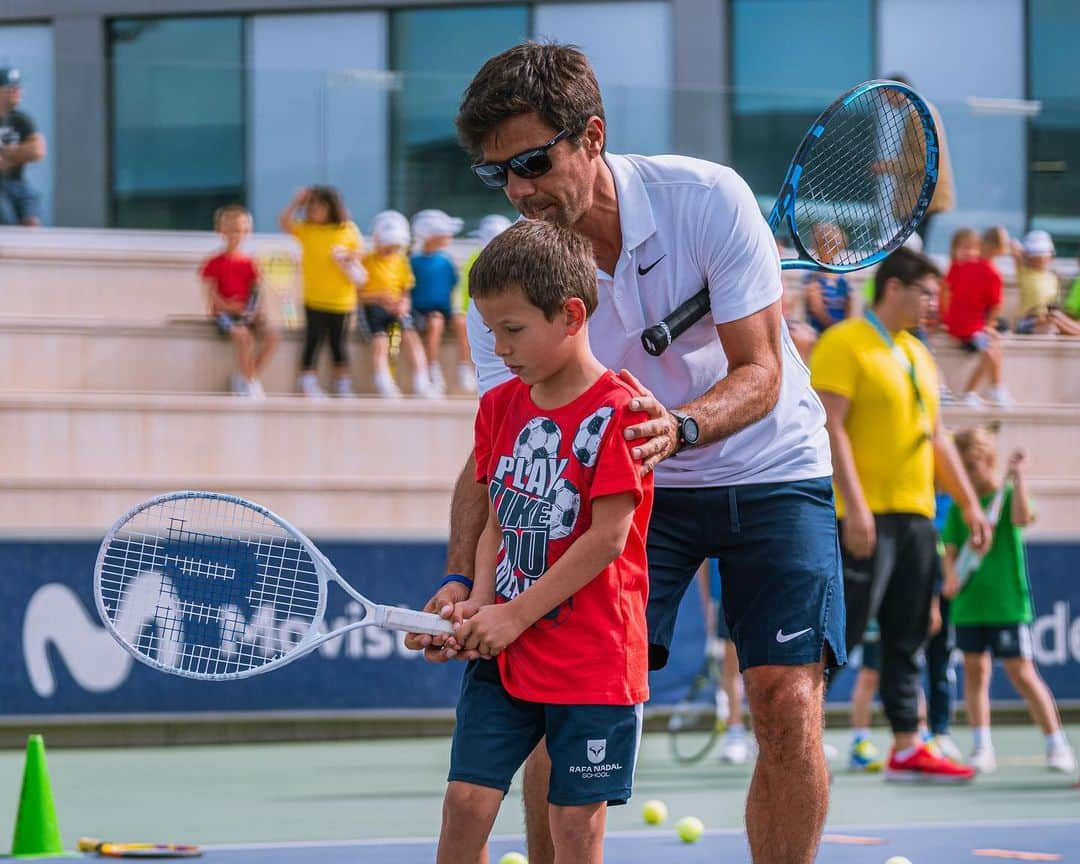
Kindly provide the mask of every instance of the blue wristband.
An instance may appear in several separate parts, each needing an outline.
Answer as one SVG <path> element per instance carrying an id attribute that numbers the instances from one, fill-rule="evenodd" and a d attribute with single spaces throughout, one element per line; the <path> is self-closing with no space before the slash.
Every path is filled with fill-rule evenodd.
<path id="1" fill-rule="evenodd" d="M 450 583 L 459 583 L 465 586 L 471 590 L 473 586 L 473 580 L 461 574 L 454 573 L 452 574 L 448 574 L 441 582 L 439 586 L 440 588 L 445 586 Z"/>

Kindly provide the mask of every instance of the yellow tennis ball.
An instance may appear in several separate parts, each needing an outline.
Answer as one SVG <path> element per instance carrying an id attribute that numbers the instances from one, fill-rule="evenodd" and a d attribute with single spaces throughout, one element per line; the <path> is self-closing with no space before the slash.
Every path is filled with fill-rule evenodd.
<path id="1" fill-rule="evenodd" d="M 645 823 L 652 825 L 659 825 L 666 821 L 668 817 L 668 809 L 663 801 L 653 799 L 649 800 L 644 803 L 642 813 Z"/>
<path id="2" fill-rule="evenodd" d="M 680 819 L 676 825 L 676 830 L 679 837 L 684 843 L 694 843 L 701 837 L 704 831 L 704 824 L 699 818 L 690 816 Z"/>
<path id="3" fill-rule="evenodd" d="M 885 864 L 912 864 L 912 862 L 907 858 L 903 856 L 893 856 L 886 860 Z"/>
<path id="4" fill-rule="evenodd" d="M 499 860 L 499 864 L 528 864 L 527 858 L 521 853 L 516 851 L 512 851 L 504 854 Z"/>

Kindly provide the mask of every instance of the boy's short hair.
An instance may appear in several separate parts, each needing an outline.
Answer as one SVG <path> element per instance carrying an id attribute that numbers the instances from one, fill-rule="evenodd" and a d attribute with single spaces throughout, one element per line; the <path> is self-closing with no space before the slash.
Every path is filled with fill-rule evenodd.
<path id="1" fill-rule="evenodd" d="M 526 41 L 488 60 L 477 73 L 464 94 L 456 121 L 460 144 L 475 158 L 480 158 L 483 141 L 494 128 L 508 118 L 534 112 L 554 131 L 569 131 L 572 141 L 581 137 L 591 116 L 606 119 L 601 93 L 593 68 L 584 53 L 575 45 L 548 42 Z"/>
<path id="2" fill-rule="evenodd" d="M 929 275 L 940 278 L 941 274 L 940 270 L 928 256 L 904 247 L 900 247 L 888 256 L 879 266 L 874 275 L 874 294 L 873 301 L 875 305 L 883 299 L 886 284 L 890 279 L 895 278 L 905 285 L 911 285 Z"/>
<path id="3" fill-rule="evenodd" d="M 966 464 L 972 457 L 982 455 L 996 456 L 996 446 L 994 437 L 990 431 L 983 427 L 973 427 L 963 429 L 955 433 L 954 442 L 961 459 Z"/>
<path id="4" fill-rule="evenodd" d="M 521 220 L 490 241 L 473 264 L 469 274 L 470 295 L 475 298 L 489 297 L 519 289 L 529 302 L 543 311 L 550 322 L 569 299 L 578 298 L 585 304 L 587 315 L 591 315 L 597 304 L 596 264 L 592 244 L 574 230 L 543 221 Z"/>
<path id="5" fill-rule="evenodd" d="M 237 215 L 242 216 L 251 217 L 250 211 L 243 205 L 238 203 L 231 203 L 218 208 L 214 214 L 214 227 L 219 228 L 225 219 Z"/>

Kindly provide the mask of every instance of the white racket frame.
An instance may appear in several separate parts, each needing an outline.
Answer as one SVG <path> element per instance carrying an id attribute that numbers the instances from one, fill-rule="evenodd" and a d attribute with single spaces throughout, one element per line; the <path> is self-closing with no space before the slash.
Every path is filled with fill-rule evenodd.
<path id="1" fill-rule="evenodd" d="M 360 628 L 371 626 L 406 632 L 447 635 L 454 632 L 450 622 L 432 613 L 374 603 L 350 585 L 308 537 L 289 522 L 263 506 L 240 497 L 211 491 L 185 490 L 156 496 L 133 507 L 112 525 L 101 544 L 94 568 L 94 597 L 99 616 L 111 636 L 135 659 L 159 671 L 196 680 L 211 681 L 238 680 L 278 669 L 308 654 L 326 642 Z M 102 592 L 102 572 L 106 554 L 117 533 L 142 511 L 171 502 L 196 499 L 227 502 L 245 507 L 275 523 L 302 544 L 314 563 L 319 587 L 319 596 L 315 614 L 304 636 L 281 656 L 259 666 L 235 672 L 217 673 L 200 673 L 163 664 L 142 653 L 122 636 L 106 610 Z M 328 585 L 333 580 L 349 597 L 361 605 L 364 613 L 361 618 L 331 632 L 319 635 L 318 630 L 325 620 Z"/>

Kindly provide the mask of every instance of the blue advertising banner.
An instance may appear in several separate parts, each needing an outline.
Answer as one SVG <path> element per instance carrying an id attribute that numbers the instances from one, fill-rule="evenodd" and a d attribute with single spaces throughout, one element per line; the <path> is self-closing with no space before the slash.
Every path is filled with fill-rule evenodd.
<path id="1" fill-rule="evenodd" d="M 281 669 L 249 679 L 226 682 L 199 682 L 164 674 L 137 662 L 114 642 L 98 620 L 92 593 L 92 570 L 99 546 L 87 541 L 0 542 L 0 716 L 141 713 L 157 712 L 298 710 L 321 711 L 447 709 L 456 705 L 462 664 L 429 664 L 404 646 L 402 634 L 375 628 L 362 628 L 324 644 L 315 653 Z M 436 543 L 326 543 L 318 545 L 346 579 L 377 602 L 420 608 L 426 602 L 443 571 L 446 546 Z M 684 614 L 678 639 L 687 649 L 652 681 L 656 702 L 674 701 L 698 666 L 704 634 L 699 603 L 695 614 Z M 327 629 L 334 629 L 359 615 L 357 604 L 332 585 L 328 597 Z"/>

